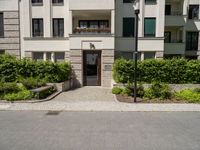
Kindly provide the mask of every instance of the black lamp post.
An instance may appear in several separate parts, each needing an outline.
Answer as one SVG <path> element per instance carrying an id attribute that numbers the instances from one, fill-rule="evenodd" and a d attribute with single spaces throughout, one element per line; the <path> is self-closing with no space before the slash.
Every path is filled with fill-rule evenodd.
<path id="1" fill-rule="evenodd" d="M 134 6 L 135 10 L 136 19 L 135 26 L 136 31 L 135 34 L 135 58 L 134 61 L 135 59 L 135 64 L 134 79 L 134 102 L 137 102 L 137 68 L 138 54 L 138 30 L 139 16 L 140 11 L 139 8 L 139 1 L 136 0 L 135 2 L 137 3 L 136 6 L 135 8 Z"/>

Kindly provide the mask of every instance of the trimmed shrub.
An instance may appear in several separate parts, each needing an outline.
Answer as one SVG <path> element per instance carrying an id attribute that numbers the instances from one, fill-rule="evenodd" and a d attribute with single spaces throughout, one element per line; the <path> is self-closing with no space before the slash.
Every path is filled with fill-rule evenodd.
<path id="1" fill-rule="evenodd" d="M 46 85 L 46 81 L 43 79 L 35 78 L 31 77 L 29 78 L 25 78 L 27 79 L 22 78 L 18 80 L 18 81 L 24 85 L 27 89 L 32 89 L 41 87 Z"/>
<path id="2" fill-rule="evenodd" d="M 200 103 L 200 93 L 196 92 L 193 90 L 183 90 L 174 94 L 176 99 L 180 100 L 184 100 L 188 102 L 189 103 Z"/>
<path id="3" fill-rule="evenodd" d="M 0 81 L 5 82 L 13 82 L 17 80 L 22 77 L 23 78 L 28 78 L 30 77 L 44 79 L 48 82 L 52 82 L 53 83 L 57 82 L 61 82 L 65 81 L 69 79 L 71 74 L 71 67 L 70 63 L 66 62 L 59 63 L 55 63 L 47 61 L 43 61 L 39 62 L 33 61 L 29 59 L 23 59 L 21 60 L 9 55 L 1 55 L 0 58 Z"/>
<path id="4" fill-rule="evenodd" d="M 164 84 L 161 84 L 156 82 L 154 83 L 153 83 L 151 87 L 145 90 L 144 97 L 150 99 L 160 98 L 161 99 L 170 99 L 172 97 L 172 93 L 168 85 Z"/>
<path id="5" fill-rule="evenodd" d="M 200 83 L 200 61 L 198 60 L 194 60 L 190 61 L 185 59 L 170 59 L 164 60 L 152 59 L 148 59 L 150 60 L 139 61 L 138 64 L 138 70 L 137 75 L 138 81 L 147 83 L 158 82 L 169 83 L 173 84 L 194 83 Z M 113 77 L 116 82 L 119 83 L 119 82 L 124 83 L 133 82 L 134 78 L 134 63 L 132 60 L 118 59 L 114 62 L 113 69 Z"/>
<path id="6" fill-rule="evenodd" d="M 123 90 L 123 89 L 119 87 L 115 87 L 112 89 L 112 93 L 115 94 L 120 94 Z"/>
<path id="7" fill-rule="evenodd" d="M 32 98 L 32 93 L 30 91 L 26 90 L 21 90 L 23 91 L 20 91 L 16 93 L 9 93 L 5 95 L 4 96 L 3 98 L 8 101 L 24 100 L 28 100 Z"/>
<path id="8" fill-rule="evenodd" d="M 1 83 L 0 81 L 0 94 L 4 94 L 8 93 L 17 92 L 21 90 L 19 86 L 18 87 L 17 83 Z"/>

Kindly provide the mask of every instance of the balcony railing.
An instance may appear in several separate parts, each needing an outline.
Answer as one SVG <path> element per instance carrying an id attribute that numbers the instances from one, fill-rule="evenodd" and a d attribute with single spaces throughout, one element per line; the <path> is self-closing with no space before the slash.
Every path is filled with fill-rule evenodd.
<path id="1" fill-rule="evenodd" d="M 80 28 L 78 27 L 74 29 L 73 32 L 75 34 L 110 34 L 111 33 L 111 29 L 109 28 Z"/>
<path id="2" fill-rule="evenodd" d="M 179 11 L 171 11 L 171 13 L 170 14 L 166 14 L 166 16 L 182 16 L 184 14 L 182 12 L 178 10 Z"/>

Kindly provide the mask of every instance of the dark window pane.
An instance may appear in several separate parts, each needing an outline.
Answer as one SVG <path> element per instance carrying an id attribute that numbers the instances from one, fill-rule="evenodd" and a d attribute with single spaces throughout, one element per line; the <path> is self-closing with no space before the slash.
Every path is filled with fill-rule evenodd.
<path id="1" fill-rule="evenodd" d="M 133 3 L 135 1 L 133 0 L 123 0 L 123 3 Z"/>
<path id="2" fill-rule="evenodd" d="M 144 60 L 149 59 L 155 59 L 155 52 L 144 52 Z"/>
<path id="3" fill-rule="evenodd" d="M 55 62 L 63 62 L 64 61 L 65 53 L 63 52 L 55 52 Z"/>
<path id="4" fill-rule="evenodd" d="M 187 32 L 186 37 L 186 50 L 198 50 L 198 46 L 199 32 Z"/>
<path id="5" fill-rule="evenodd" d="M 189 8 L 189 19 L 199 19 L 199 5 L 190 5 Z"/>
<path id="6" fill-rule="evenodd" d="M 165 15 L 171 15 L 171 5 L 165 5 Z"/>
<path id="7" fill-rule="evenodd" d="M 156 19 L 154 18 L 145 18 L 144 23 L 144 36 L 147 37 L 155 37 L 156 31 Z"/>
<path id="8" fill-rule="evenodd" d="M 123 37 L 134 37 L 135 22 L 135 19 L 133 18 L 123 18 Z"/>
<path id="9" fill-rule="evenodd" d="M 52 0 L 53 5 L 54 4 L 59 3 L 63 3 L 63 0 Z"/>
<path id="10" fill-rule="evenodd" d="M 33 37 L 42 36 L 43 36 L 43 19 L 32 19 L 32 33 Z"/>
<path id="11" fill-rule="evenodd" d="M 5 54 L 5 50 L 0 50 L 0 55 Z"/>
<path id="12" fill-rule="evenodd" d="M 43 3 L 43 0 L 32 0 L 33 5 L 34 4 L 39 3 Z"/>
<path id="13" fill-rule="evenodd" d="M 0 37 L 3 37 L 4 35 L 4 23 L 3 18 L 4 20 L 3 15 L 3 13 L 0 13 Z"/>
<path id="14" fill-rule="evenodd" d="M 171 32 L 165 32 L 164 35 L 165 33 L 165 38 L 164 42 L 167 43 L 171 43 Z"/>
<path id="15" fill-rule="evenodd" d="M 42 52 L 33 52 L 33 60 L 39 61 L 43 61 L 44 59 L 44 53 Z"/>
<path id="16" fill-rule="evenodd" d="M 60 18 L 58 19 L 53 19 L 53 36 L 56 37 L 56 36 L 59 37 L 64 37 L 64 19 Z"/>

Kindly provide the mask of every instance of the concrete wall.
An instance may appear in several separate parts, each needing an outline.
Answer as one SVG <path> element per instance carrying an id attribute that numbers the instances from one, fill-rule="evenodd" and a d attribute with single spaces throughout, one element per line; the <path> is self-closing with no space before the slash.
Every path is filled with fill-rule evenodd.
<path id="1" fill-rule="evenodd" d="M 20 42 L 19 35 L 20 37 L 19 26 L 19 19 L 18 4 L 18 0 L 10 0 L 8 4 L 8 1 L 6 0 L 1 0 L 0 3 L 0 12 L 3 13 L 4 21 L 3 19 L 4 25 L 4 37 L 2 38 L 0 38 L 0 50 L 4 50 L 6 54 L 7 53 L 14 55 L 18 57 L 20 57 Z"/>

